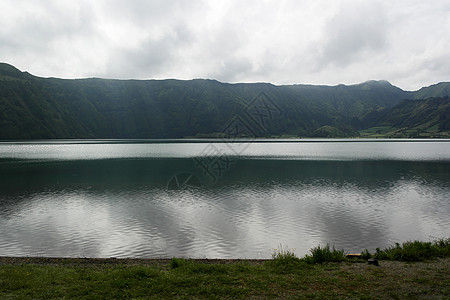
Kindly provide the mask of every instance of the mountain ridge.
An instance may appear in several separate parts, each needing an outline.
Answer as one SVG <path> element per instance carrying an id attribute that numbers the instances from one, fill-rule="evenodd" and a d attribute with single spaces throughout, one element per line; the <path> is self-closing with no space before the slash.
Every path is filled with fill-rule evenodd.
<path id="1" fill-rule="evenodd" d="M 22 71 L 10 64 L 4 62 L 0 62 L 0 75 L 4 75 L 9 70 L 10 73 L 17 75 L 28 75 L 36 78 L 43 79 L 75 80 L 102 80 L 125 81 L 185 81 L 185 82 L 202 80 L 206 81 L 217 82 L 223 84 L 233 85 L 252 84 L 266 84 L 279 87 L 288 86 L 302 86 L 325 87 L 334 87 L 343 86 L 348 87 L 361 85 L 368 84 L 386 84 L 390 86 L 397 87 L 391 83 L 387 80 L 382 79 L 378 80 L 368 80 L 360 83 L 352 84 L 342 84 L 342 83 L 334 85 L 316 84 L 306 84 L 302 83 L 288 84 L 276 84 L 269 82 L 237 82 L 233 83 L 220 81 L 216 79 L 206 78 L 180 79 L 175 78 L 159 79 L 138 79 L 134 78 L 122 79 L 111 78 L 95 77 L 69 78 L 61 78 L 52 76 L 48 77 L 37 76 L 30 73 L 26 71 Z M 420 88 L 423 89 L 424 87 Z"/>
<path id="2" fill-rule="evenodd" d="M 441 83 L 423 88 L 415 92 L 404 91 L 385 80 L 372 80 L 353 85 L 320 86 L 314 85 L 276 85 L 269 83 L 225 83 L 211 79 L 196 79 L 188 80 L 170 79 L 158 80 L 85 78 L 77 79 L 44 78 L 35 76 L 4 63 L 0 63 L 0 140 L 55 138 L 179 138 L 197 136 L 222 137 L 228 123 L 238 116 L 244 122 L 247 132 L 240 132 L 241 136 L 249 135 L 260 136 L 314 136 L 314 132 L 323 135 L 327 133 L 350 137 L 359 135 L 359 131 L 374 125 L 373 120 L 380 118 L 380 113 L 389 111 L 403 100 L 438 95 L 448 96 L 450 83 Z M 255 117 L 259 108 L 268 116 L 271 110 L 278 110 L 281 115 L 270 115 L 270 120 L 266 117 Z M 264 95 L 265 99 L 258 99 L 259 95 Z"/>

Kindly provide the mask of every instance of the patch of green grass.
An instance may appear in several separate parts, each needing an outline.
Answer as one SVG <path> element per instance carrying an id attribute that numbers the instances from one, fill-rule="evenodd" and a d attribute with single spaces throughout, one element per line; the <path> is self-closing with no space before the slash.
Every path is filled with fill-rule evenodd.
<path id="1" fill-rule="evenodd" d="M 387 260 L 406 261 L 410 262 L 421 261 L 443 257 L 450 257 L 450 238 L 448 239 L 441 239 L 433 242 L 411 241 L 406 242 L 401 245 L 397 243 L 393 246 L 383 249 L 377 248 L 374 257 L 381 260 Z"/>
<path id="2" fill-rule="evenodd" d="M 303 258 L 298 258 L 292 250 L 281 247 L 273 252 L 272 259 L 265 261 L 198 261 L 190 259 L 175 258 L 151 265 L 136 265 L 117 262 L 103 264 L 96 262 L 89 264 L 83 261 L 81 265 L 65 263 L 62 259 L 57 265 L 48 265 L 47 260 L 44 264 L 0 265 L 0 299 L 53 299 L 57 298 L 80 299 L 98 299 L 155 298 L 160 299 L 183 298 L 356 298 L 370 299 L 382 298 L 388 295 L 393 298 L 422 297 L 442 298 L 450 295 L 448 283 L 450 279 L 449 239 L 443 239 L 433 242 L 408 242 L 376 252 L 375 256 L 383 254 L 386 259 L 397 259 L 407 261 L 444 257 L 443 259 L 430 261 L 425 263 L 406 263 L 390 261 L 382 262 L 380 267 L 370 266 L 366 263 L 353 263 L 345 258 L 344 250 L 338 250 L 328 245 L 315 247 Z M 371 255 L 366 249 L 362 254 Z"/>
<path id="3" fill-rule="evenodd" d="M 302 261 L 295 255 L 294 251 L 286 247 L 285 246 L 284 250 L 281 244 L 278 249 L 274 249 L 272 256 L 272 260 L 268 263 L 270 267 L 279 272 L 284 273 L 289 272 L 295 269 L 299 268 Z"/>
<path id="4" fill-rule="evenodd" d="M 366 249 L 362 251 L 361 254 L 361 259 L 362 259 L 366 260 L 371 258 L 372 256 L 372 254 Z"/>
<path id="5" fill-rule="evenodd" d="M 322 247 L 320 245 L 311 249 L 310 251 L 311 253 L 310 255 L 306 255 L 304 259 L 306 263 L 315 264 L 320 264 L 330 262 L 341 262 L 346 260 L 347 259 L 345 253 L 343 249 L 339 250 L 334 248 L 334 245 L 331 249 L 328 243 L 326 246 Z"/>
<path id="6" fill-rule="evenodd" d="M 372 127 L 364 130 L 360 130 L 359 132 L 359 136 L 365 138 L 371 138 L 384 137 L 389 133 L 395 130 L 396 129 L 390 126 L 379 126 L 377 127 Z"/>
<path id="7" fill-rule="evenodd" d="M 175 257 L 171 259 L 170 264 L 171 269 L 175 269 L 180 267 L 186 264 L 186 260 L 181 258 L 177 258 Z"/>
<path id="8" fill-rule="evenodd" d="M 332 298 L 379 298 L 389 293 L 394 297 L 404 298 L 412 290 L 417 290 L 413 296 L 420 298 L 421 295 L 442 297 L 448 294 L 448 268 L 437 264 L 430 268 L 417 269 L 413 266 L 405 268 L 401 265 L 395 265 L 385 268 L 360 267 L 362 264 L 338 263 L 312 265 L 298 260 L 289 255 L 278 257 L 265 263 L 236 262 L 228 263 L 203 263 L 188 259 L 181 265 L 175 268 L 171 268 L 171 260 L 166 265 L 154 266 L 130 266 L 126 265 L 82 266 L 62 265 L 58 266 L 40 265 L 0 265 L 0 299 L 53 299 L 57 298 L 78 299 L 109 299 L 148 298 L 164 299 L 181 298 L 289 298 L 293 297 Z M 282 272 L 274 266 L 273 261 L 282 261 L 281 266 L 289 265 L 289 268 L 282 268 Z M 391 280 L 398 271 L 403 272 L 401 280 Z"/>

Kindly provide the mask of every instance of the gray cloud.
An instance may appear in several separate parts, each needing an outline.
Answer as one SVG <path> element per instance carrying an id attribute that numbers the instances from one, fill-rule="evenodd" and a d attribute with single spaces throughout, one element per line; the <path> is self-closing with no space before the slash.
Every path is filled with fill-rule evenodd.
<path id="1" fill-rule="evenodd" d="M 374 52 L 382 50 L 386 43 L 386 24 L 387 20 L 384 9 L 380 3 L 374 2 L 361 2 L 355 3 L 347 1 L 343 3 L 336 15 L 328 22 L 325 32 L 326 39 L 323 44 L 322 55 L 320 58 L 319 65 L 325 65 L 329 63 L 341 66 L 345 66 L 360 58 L 366 53 L 369 57 Z"/>
<path id="2" fill-rule="evenodd" d="M 182 59 L 183 55 L 182 51 L 191 43 L 194 38 L 185 27 L 179 26 L 180 27 L 169 28 L 163 35 L 154 37 L 150 36 L 145 38 L 135 47 L 117 50 L 117 54 L 111 57 L 107 64 L 107 68 L 106 72 L 109 77 L 120 78 L 141 78 L 158 77 L 168 69 L 176 69 L 178 64 L 182 64 Z"/>
<path id="3" fill-rule="evenodd" d="M 349 84 L 372 79 L 386 79 L 405 89 L 416 89 L 436 82 L 449 80 L 448 56 L 450 27 L 449 19 L 450 5 L 444 0 L 429 2 L 410 0 L 395 2 L 384 0 L 340 0 L 329 2 L 324 0 L 248 1 L 213 1 L 199 0 L 191 1 L 173 0 L 87 1 L 52 0 L 44 1 L 5 0 L 0 3 L 0 60 L 37 75 L 69 78 L 84 77 L 131 78 L 212 78 L 224 81 L 265 81 L 277 84 L 298 83 L 333 84 L 344 83 Z"/>

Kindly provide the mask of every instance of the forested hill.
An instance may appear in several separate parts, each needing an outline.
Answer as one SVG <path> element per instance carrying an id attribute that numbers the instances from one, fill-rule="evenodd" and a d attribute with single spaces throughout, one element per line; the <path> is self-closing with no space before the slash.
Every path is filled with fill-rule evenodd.
<path id="1" fill-rule="evenodd" d="M 41 78 L 18 70 L 9 64 L 0 64 L 0 140 L 59 138 L 171 138 L 217 136 L 281 136 L 285 135 L 305 137 L 312 136 L 358 136 L 360 131 L 379 126 L 378 122 L 388 122 L 385 115 L 389 112 L 394 113 L 396 105 L 408 106 L 417 100 L 401 101 L 405 99 L 422 99 L 432 97 L 440 97 L 448 103 L 449 83 L 442 83 L 413 92 L 404 91 L 385 81 L 370 81 L 355 85 L 322 86 L 306 85 L 290 85 L 278 86 L 267 83 L 228 84 L 212 80 L 136 80 L 84 79 L 65 80 L 54 78 Z M 438 117 L 437 122 L 433 123 L 433 133 L 444 137 L 448 132 L 445 117 Z M 420 107 L 415 107 L 415 114 L 420 114 Z"/>
<path id="2" fill-rule="evenodd" d="M 385 137 L 449 137 L 450 127 L 450 99 L 448 95 L 444 97 L 434 97 L 412 101 L 410 100 L 404 100 L 392 108 L 375 113 L 372 117 L 372 124 L 369 120 L 365 120 L 369 129 L 360 132 L 361 136 L 374 137 L 380 136 Z"/>

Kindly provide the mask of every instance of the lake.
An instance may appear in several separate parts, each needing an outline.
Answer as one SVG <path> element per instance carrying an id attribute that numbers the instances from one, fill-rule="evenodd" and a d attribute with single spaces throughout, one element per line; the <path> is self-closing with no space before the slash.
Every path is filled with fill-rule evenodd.
<path id="1" fill-rule="evenodd" d="M 215 258 L 270 258 L 274 248 L 287 247 L 301 257 L 311 248 L 328 243 L 351 252 L 358 252 L 366 248 L 370 250 L 409 240 L 430 240 L 450 237 L 450 140 L 256 140 L 234 142 L 199 140 L 59 140 L 0 143 L 0 256 L 117 257 L 162 258 L 170 257 Z"/>

